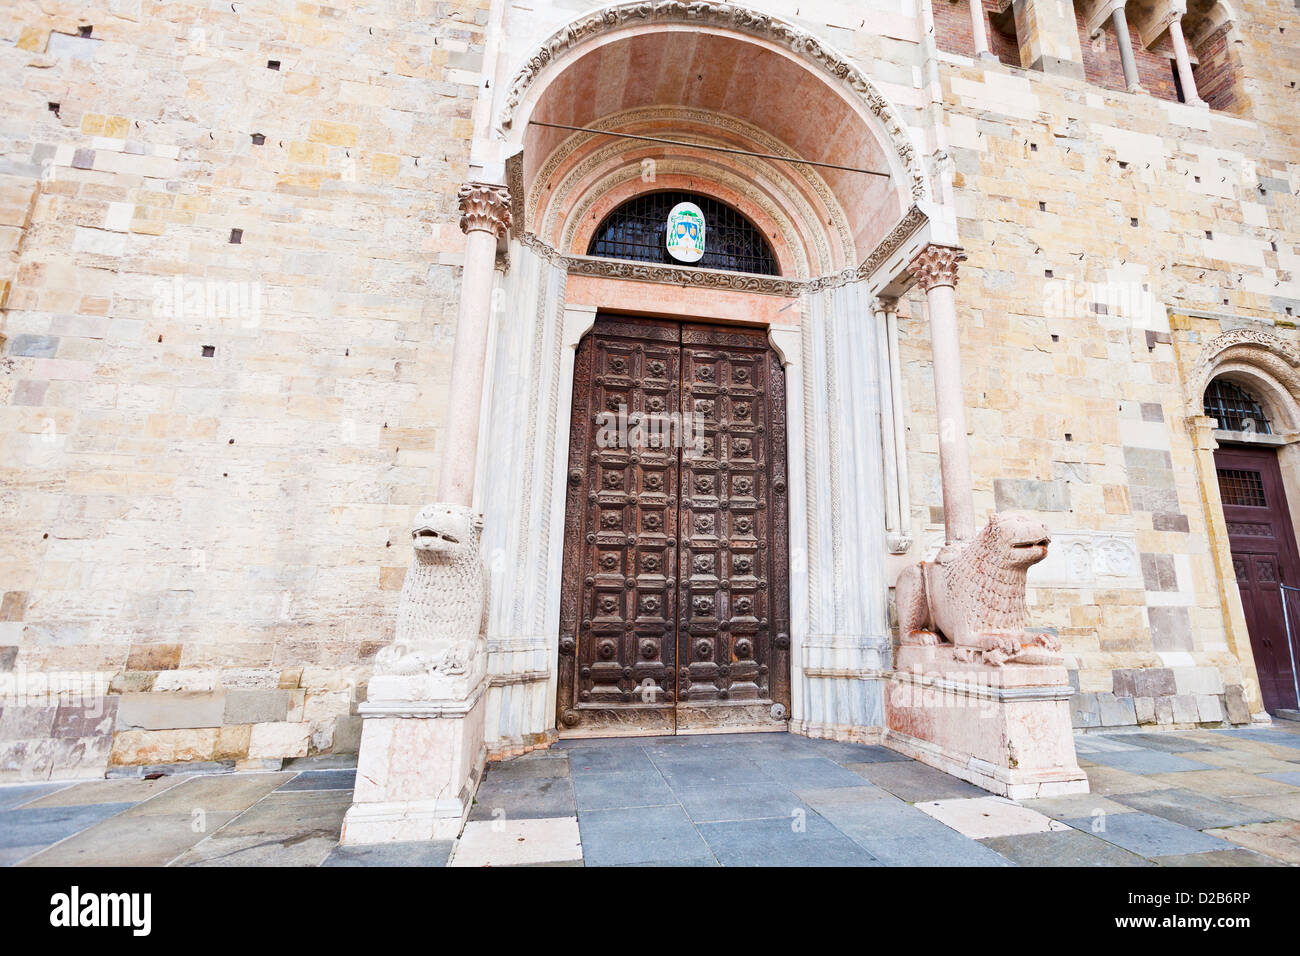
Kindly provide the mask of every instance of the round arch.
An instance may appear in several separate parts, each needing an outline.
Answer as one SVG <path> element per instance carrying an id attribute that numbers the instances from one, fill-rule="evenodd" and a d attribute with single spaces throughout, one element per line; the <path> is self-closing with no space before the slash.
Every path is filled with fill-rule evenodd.
<path id="1" fill-rule="evenodd" d="M 522 163 L 512 189 L 534 181 L 548 158 L 573 132 L 556 126 L 590 128 L 611 113 L 666 104 L 715 111 L 766 131 L 788 145 L 797 158 L 851 169 L 818 169 L 848 220 L 858 258 L 875 248 L 914 203 L 930 200 L 931 188 L 912 139 L 898 112 L 858 68 L 819 38 L 783 20 L 729 3 L 663 1 L 615 5 L 581 18 L 553 33 L 524 63 L 505 90 L 495 129 L 500 140 L 522 149 Z M 868 175 L 858 169 L 886 173 L 888 178 Z"/>

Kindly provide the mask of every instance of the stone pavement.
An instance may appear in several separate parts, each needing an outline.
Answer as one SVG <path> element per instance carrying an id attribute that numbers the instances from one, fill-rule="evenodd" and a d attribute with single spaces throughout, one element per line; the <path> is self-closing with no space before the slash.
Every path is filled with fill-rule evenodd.
<path id="1" fill-rule="evenodd" d="M 283 771 L 0 786 L 0 865 L 510 866 L 514 865 L 1055 866 L 1300 866 L 1300 724 L 1279 721 L 1272 728 L 1077 737 L 1078 751 L 1093 788 L 1090 794 L 1012 803 L 881 747 L 766 734 L 561 741 L 553 749 L 490 764 L 459 841 L 349 848 L 336 845 L 343 816 L 350 803 L 355 770 L 299 760 Z"/>

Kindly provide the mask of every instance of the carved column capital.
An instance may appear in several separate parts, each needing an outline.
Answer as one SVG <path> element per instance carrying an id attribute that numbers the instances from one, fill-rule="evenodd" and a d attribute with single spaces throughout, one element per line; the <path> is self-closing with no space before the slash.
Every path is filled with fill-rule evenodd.
<path id="1" fill-rule="evenodd" d="M 510 194 L 504 186 L 474 182 L 461 185 L 457 195 L 461 215 L 459 222 L 461 230 L 467 234 L 473 231 L 482 231 L 490 233 L 497 238 L 504 238 L 512 222 Z"/>
<path id="2" fill-rule="evenodd" d="M 873 312 L 877 314 L 883 314 L 896 313 L 898 306 L 898 299 L 895 297 L 882 295 L 873 297 L 872 306 Z"/>
<path id="3" fill-rule="evenodd" d="M 922 290 L 928 293 L 931 289 L 944 286 L 955 287 L 957 281 L 958 263 L 966 258 L 961 248 L 929 244 L 912 259 L 908 269 Z"/>

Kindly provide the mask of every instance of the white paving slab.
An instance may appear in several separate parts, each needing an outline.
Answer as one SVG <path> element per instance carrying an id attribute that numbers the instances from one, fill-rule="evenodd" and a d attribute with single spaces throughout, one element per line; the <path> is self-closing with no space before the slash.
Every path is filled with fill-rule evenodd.
<path id="1" fill-rule="evenodd" d="M 1001 797 L 989 796 L 984 797 L 941 800 L 914 804 L 916 807 L 947 826 L 972 839 L 981 839 L 1043 832 L 1068 830 L 1068 825 L 1054 820 L 1038 812 Z"/>
<path id="2" fill-rule="evenodd" d="M 510 820 L 474 821 L 467 824 L 458 842 L 449 865 L 455 867 L 510 866 L 533 864 L 573 862 L 583 858 L 578 824 L 576 817 Z"/>

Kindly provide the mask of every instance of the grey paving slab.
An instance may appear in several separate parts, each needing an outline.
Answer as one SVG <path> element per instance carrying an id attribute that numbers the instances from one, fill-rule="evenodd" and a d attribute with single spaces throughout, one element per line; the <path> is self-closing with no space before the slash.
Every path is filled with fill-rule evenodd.
<path id="1" fill-rule="evenodd" d="M 275 837 L 260 835 L 228 835 L 220 833 L 194 846 L 179 856 L 169 865 L 180 867 L 250 866 L 265 867 L 320 867 L 337 845 L 337 838 L 323 835 L 288 834 Z"/>
<path id="2" fill-rule="evenodd" d="M 177 785 L 138 805 L 132 813 L 188 813 L 198 810 L 205 812 L 243 811 L 293 777 L 293 773 L 278 772 L 198 776 L 186 777 Z"/>
<path id="3" fill-rule="evenodd" d="M 994 850 L 945 827 L 943 831 L 936 831 L 905 837 L 889 837 L 853 838 L 875 858 L 887 866 L 940 867 L 1007 867 L 1016 865 Z"/>
<path id="4" fill-rule="evenodd" d="M 655 765 L 672 788 L 753 784 L 772 780 L 759 765 L 746 759 L 730 756 L 710 759 L 672 760 L 666 761 L 659 757 L 655 757 Z"/>
<path id="5" fill-rule="evenodd" d="M 826 757 L 844 766 L 884 762 L 908 762 L 911 758 L 882 746 L 825 740 L 808 739 L 805 746 L 796 749 L 814 752 L 821 756 Z"/>
<path id="6" fill-rule="evenodd" d="M 707 857 L 639 862 L 612 865 L 617 868 L 696 868 L 718 867 L 722 865 L 712 856 Z"/>
<path id="7" fill-rule="evenodd" d="M 1231 849 L 1189 854 L 1155 857 L 1153 861 L 1156 865 L 1167 867 L 1281 867 L 1287 864 L 1253 851 L 1244 849 Z"/>
<path id="8" fill-rule="evenodd" d="M 24 808 L 86 805 L 112 803 L 140 803 L 153 798 L 181 783 L 184 778 L 176 777 L 165 777 L 155 780 L 134 779 L 130 778 L 91 781 L 74 784 L 25 804 Z"/>
<path id="9" fill-rule="evenodd" d="M 1228 827 L 1283 819 L 1281 815 L 1267 812 L 1251 806 L 1187 789 L 1164 789 L 1115 796 L 1114 801 L 1197 830 L 1219 827 Z"/>
<path id="10" fill-rule="evenodd" d="M 1095 829 L 1093 818 L 1070 818 L 1062 822 L 1143 857 L 1149 857 L 1232 849 L 1232 844 L 1157 816 L 1140 812 L 1106 816 L 1102 829 Z"/>
<path id="11" fill-rule="evenodd" d="M 17 785 L 0 787 L 0 811 L 17 808 L 45 796 L 66 788 L 71 784 L 64 783 L 41 783 L 43 784 Z"/>
<path id="12" fill-rule="evenodd" d="M 1300 788 L 1300 768 L 1294 771 L 1270 772 L 1261 774 L 1266 778 L 1295 786 Z"/>
<path id="13" fill-rule="evenodd" d="M 1112 752 L 1095 752 L 1088 757 L 1093 762 L 1140 775 L 1191 771 L 1213 769 L 1212 765 L 1164 752 L 1144 748 L 1140 750 Z"/>
<path id="14" fill-rule="evenodd" d="M 576 776 L 591 773 L 605 773 L 643 771 L 652 771 L 656 768 L 641 747 L 617 746 L 606 749 L 589 748 L 569 750 L 569 766 L 571 775 Z"/>
<path id="15" fill-rule="evenodd" d="M 497 819 L 502 815 L 514 819 L 534 819 L 572 816 L 575 812 L 574 783 L 568 776 L 525 776 L 499 775 L 491 767 L 475 795 L 469 820 Z"/>
<path id="16" fill-rule="evenodd" d="M 352 790 L 355 785 L 356 769 L 325 769 L 301 772 L 277 789 L 281 791 L 322 790 Z"/>
<path id="17" fill-rule="evenodd" d="M 1230 730 L 1214 731 L 1217 736 L 1222 736 L 1229 739 L 1241 739 L 1267 743 L 1290 748 L 1300 749 L 1300 733 L 1270 728 L 1247 728 Z"/>
<path id="18" fill-rule="evenodd" d="M 226 824 L 235 814 L 231 811 L 216 811 L 199 817 L 189 813 L 155 814 L 119 814 L 74 835 L 28 859 L 24 866 L 110 866 L 114 867 L 163 866 Z"/>
<path id="19" fill-rule="evenodd" d="M 579 811 L 578 819 L 584 859 L 588 866 L 692 860 L 708 861 L 715 859 L 705 842 L 680 806 L 629 809 Z"/>
<path id="20" fill-rule="evenodd" d="M 798 815 L 807 816 L 808 807 L 790 790 L 776 783 L 760 783 L 747 785 L 694 788 L 678 788 L 674 791 L 691 820 L 696 823 L 780 818 L 787 821 Z"/>
<path id="21" fill-rule="evenodd" d="M 0 848 L 0 868 L 12 867 L 18 864 L 45 848 L 44 844 L 35 846 L 13 847 Z"/>
<path id="22" fill-rule="evenodd" d="M 675 805 L 680 801 L 659 771 L 634 771 L 626 773 L 598 774 L 585 774 L 574 779 L 573 786 L 577 810 L 614 809 L 653 806 Z"/>
<path id="23" fill-rule="evenodd" d="M 570 776 L 569 762 L 567 753 L 560 753 L 548 758 L 531 758 L 527 755 L 489 764 L 488 769 L 493 775 L 503 778 L 514 778 Z"/>
<path id="24" fill-rule="evenodd" d="M 37 846 L 52 844 L 89 828 L 131 808 L 131 802 L 93 805 L 9 810 L 0 812 L 0 848 Z"/>
<path id="25" fill-rule="evenodd" d="M 786 758 L 759 762 L 759 767 L 767 776 L 788 787 L 806 786 L 815 781 L 819 789 L 827 789 L 839 787 L 861 787 L 866 782 L 863 776 L 838 764 L 824 756 Z"/>
<path id="26" fill-rule="evenodd" d="M 1034 833 L 985 839 L 979 842 L 1020 866 L 1073 867 L 1144 867 L 1153 865 L 1150 861 L 1077 829 L 1070 829 L 1061 831 Z"/>
<path id="27" fill-rule="evenodd" d="M 226 837 L 262 835 L 274 835 L 278 837 L 286 833 L 301 835 L 331 835 L 337 841 L 345 813 L 351 805 L 351 793 L 347 791 L 300 791 L 271 793 L 255 803 L 227 825 L 222 835 Z"/>
<path id="28" fill-rule="evenodd" d="M 866 781 L 865 786 L 851 787 L 839 787 L 823 789 L 816 786 L 817 781 L 809 781 L 813 786 L 791 788 L 796 796 L 807 805 L 819 811 L 823 808 L 842 807 L 854 808 L 862 806 L 871 801 L 881 800 L 899 803 L 904 803 L 898 797 Z"/>
<path id="29" fill-rule="evenodd" d="M 454 842 L 448 840 L 389 843 L 363 846 L 336 846 L 320 864 L 324 867 L 445 867 L 450 856 Z"/>
<path id="30" fill-rule="evenodd" d="M 897 798 L 886 800 L 866 800 L 853 804 L 820 803 L 812 808 L 847 835 L 865 845 L 873 841 L 898 838 L 927 837 L 939 838 L 949 834 L 960 837 L 963 842 L 973 842 L 917 808 Z"/>
<path id="31" fill-rule="evenodd" d="M 1073 794 L 1055 797 L 1020 800 L 1021 805 L 1057 820 L 1073 817 L 1092 817 L 1099 813 L 1105 814 L 1133 812 L 1133 808 L 1118 802 L 1115 797 L 1108 797 L 1093 793 L 1086 794 Z"/>
<path id="32" fill-rule="evenodd" d="M 903 763 L 877 763 L 855 769 L 857 773 L 877 786 L 892 793 L 910 803 L 944 799 L 983 796 L 986 791 L 935 769 L 914 761 Z"/>
<path id="33" fill-rule="evenodd" d="M 1176 733 L 1140 733 L 1122 735 L 1121 740 L 1125 742 L 1131 742 L 1147 749 L 1174 754 L 1199 751 L 1213 751 L 1223 749 L 1215 745 L 1197 741 Z"/>
<path id="34" fill-rule="evenodd" d="M 879 862 L 863 848 L 814 813 L 798 820 L 776 818 L 708 823 L 700 823 L 699 832 L 723 866 L 756 866 L 777 867 L 880 866 Z"/>

